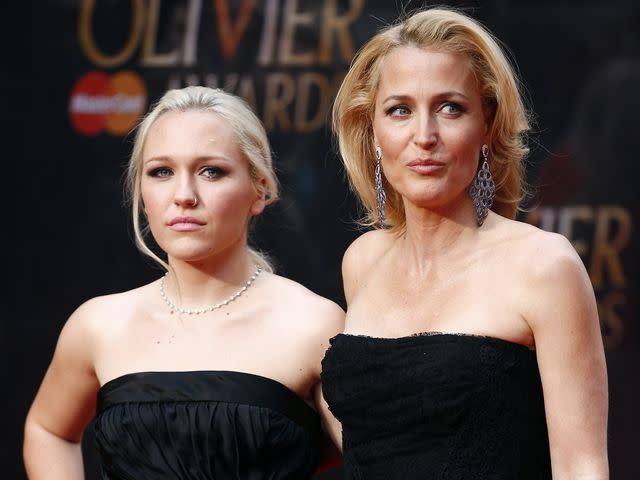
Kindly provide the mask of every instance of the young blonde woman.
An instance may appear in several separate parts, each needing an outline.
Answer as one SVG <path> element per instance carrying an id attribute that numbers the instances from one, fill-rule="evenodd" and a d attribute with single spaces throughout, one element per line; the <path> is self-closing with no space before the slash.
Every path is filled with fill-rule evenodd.
<path id="1" fill-rule="evenodd" d="M 331 336 L 343 328 L 342 308 L 292 281 L 272 273 L 268 261 L 248 247 L 248 225 L 278 194 L 267 136 L 258 119 L 241 99 L 222 91 L 198 86 L 168 91 L 139 125 L 128 172 L 136 239 L 141 249 L 168 269 L 162 278 L 133 290 L 88 300 L 71 315 L 60 335 L 53 358 L 25 422 L 24 457 L 29 479 L 83 479 L 80 441 L 84 429 L 95 415 L 95 441 L 104 480 L 185 479 L 309 479 L 317 467 L 320 421 L 315 405 L 320 398 L 320 362 Z M 167 258 L 156 255 L 142 235 L 148 229 Z"/>
<path id="2" fill-rule="evenodd" d="M 355 240 L 343 257 L 343 274 L 347 308 L 345 332 L 334 337 L 323 361 L 324 395 L 343 429 L 334 428 L 334 437 L 343 439 L 345 479 L 434 479 L 608 479 L 607 440 L 607 376 L 594 292 L 580 258 L 565 238 L 513 220 L 522 197 L 524 142 L 528 121 L 515 73 L 497 40 L 473 18 L 452 9 L 434 8 L 421 11 L 381 31 L 362 47 L 353 62 L 334 103 L 334 125 L 347 175 L 368 214 L 364 223 L 374 228 Z"/>

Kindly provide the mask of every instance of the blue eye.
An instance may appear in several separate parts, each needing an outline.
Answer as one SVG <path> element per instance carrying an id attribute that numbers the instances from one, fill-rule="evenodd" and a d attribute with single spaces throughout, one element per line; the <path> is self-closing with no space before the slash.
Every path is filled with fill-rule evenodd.
<path id="1" fill-rule="evenodd" d="M 460 104 L 449 102 L 442 107 L 442 111 L 446 114 L 455 114 L 462 113 L 464 110 Z"/>
<path id="2" fill-rule="evenodd" d="M 388 115 L 395 116 L 406 116 L 410 114 L 411 112 L 409 108 L 405 105 L 395 105 L 397 106 L 393 106 L 386 110 L 386 114 Z"/>
<path id="3" fill-rule="evenodd" d="M 165 167 L 159 167 L 153 169 L 148 172 L 148 176 L 153 177 L 166 177 L 171 176 L 172 172 L 169 168 Z"/>
<path id="4" fill-rule="evenodd" d="M 210 166 L 206 166 L 208 167 L 204 167 L 201 171 L 201 174 L 208 178 L 212 179 L 220 177 L 225 174 L 224 170 L 218 167 Z"/>

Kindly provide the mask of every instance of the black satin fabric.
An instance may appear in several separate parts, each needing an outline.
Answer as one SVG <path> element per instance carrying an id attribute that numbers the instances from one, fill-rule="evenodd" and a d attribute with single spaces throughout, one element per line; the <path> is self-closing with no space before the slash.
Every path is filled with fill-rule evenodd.
<path id="1" fill-rule="evenodd" d="M 208 480 L 299 480 L 311 478 L 318 462 L 318 441 L 320 433 L 319 415 L 286 386 L 272 379 L 247 373 L 228 371 L 191 371 L 187 372 L 142 372 L 123 375 L 103 385 L 98 393 L 95 426 L 95 442 L 100 460 L 103 480 L 157 480 L 161 479 Z"/>
<path id="2" fill-rule="evenodd" d="M 446 479 L 539 480 L 551 478 L 549 446 L 541 382 L 535 352 L 521 345 L 491 337 L 434 333 L 398 338 L 382 338 L 341 334 L 333 338 L 322 362 L 323 392 L 331 410 L 343 424 L 344 478 L 352 480 L 441 480 Z"/>

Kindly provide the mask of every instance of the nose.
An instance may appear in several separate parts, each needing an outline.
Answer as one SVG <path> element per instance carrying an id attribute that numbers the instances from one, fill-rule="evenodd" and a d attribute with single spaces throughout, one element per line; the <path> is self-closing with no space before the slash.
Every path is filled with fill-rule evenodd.
<path id="1" fill-rule="evenodd" d="M 186 208 L 194 208 L 199 202 L 197 191 L 193 182 L 193 180 L 187 177 L 183 177 L 178 179 L 174 196 L 174 200 L 175 204 Z"/>
<path id="2" fill-rule="evenodd" d="M 416 116 L 414 138 L 414 142 L 417 146 L 426 149 L 430 148 L 438 142 L 438 129 L 437 118 L 428 111 L 425 110 L 420 112 Z"/>

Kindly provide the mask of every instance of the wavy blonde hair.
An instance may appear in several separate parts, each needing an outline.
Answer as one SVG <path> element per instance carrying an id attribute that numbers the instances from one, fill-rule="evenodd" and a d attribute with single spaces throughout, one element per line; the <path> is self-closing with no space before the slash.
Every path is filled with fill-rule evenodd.
<path id="1" fill-rule="evenodd" d="M 265 130 L 261 122 L 244 100 L 221 89 L 216 89 L 200 86 L 190 86 L 180 89 L 173 89 L 166 92 L 137 126 L 134 143 L 126 174 L 126 185 L 127 197 L 131 205 L 135 241 L 138 248 L 166 269 L 170 268 L 167 262 L 158 256 L 146 243 L 145 237 L 148 232 L 148 224 L 143 225 L 146 221 L 141 195 L 142 153 L 151 127 L 160 116 L 172 111 L 199 110 L 214 113 L 228 121 L 234 131 L 240 150 L 248 161 L 250 175 L 256 187 L 259 180 L 266 179 L 266 201 L 267 205 L 276 201 L 278 197 L 278 182 L 273 168 L 271 150 Z M 265 255 L 247 246 L 250 255 L 255 264 L 267 271 L 273 271 L 271 264 Z"/>
<path id="2" fill-rule="evenodd" d="M 490 168 L 496 185 L 496 193 L 492 210 L 508 218 L 514 218 L 525 192 L 524 175 L 524 158 L 529 151 L 525 143 L 524 135 L 529 129 L 529 116 L 524 104 L 520 83 L 514 69 L 496 38 L 477 21 L 454 9 L 438 7 L 420 11 L 403 20 L 385 28 L 368 41 L 356 54 L 336 96 L 332 110 L 333 129 L 351 187 L 357 194 L 367 213 L 361 224 L 381 228 L 381 222 L 376 209 L 376 195 L 374 185 L 374 159 L 373 122 L 374 108 L 383 59 L 394 48 L 409 46 L 459 54 L 468 58 L 479 89 L 489 127 Z M 403 231 L 406 225 L 406 218 L 401 197 L 384 179 L 384 186 L 387 196 L 386 215 L 388 224 L 393 231 Z"/>

